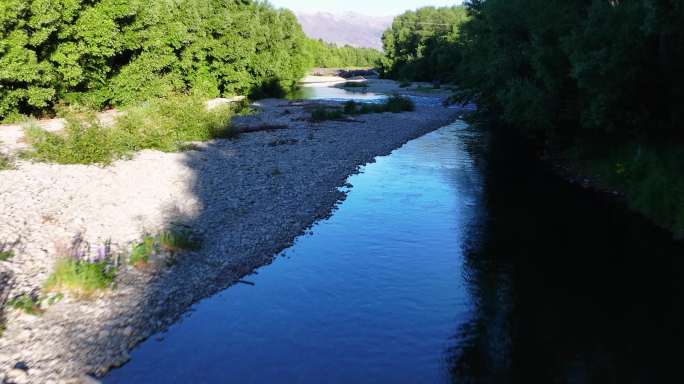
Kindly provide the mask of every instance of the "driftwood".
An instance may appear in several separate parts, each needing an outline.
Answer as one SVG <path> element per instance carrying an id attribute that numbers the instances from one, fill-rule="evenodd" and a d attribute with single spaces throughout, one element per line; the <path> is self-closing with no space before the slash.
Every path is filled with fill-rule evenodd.
<path id="1" fill-rule="evenodd" d="M 237 126 L 233 127 L 235 133 L 240 133 L 238 134 L 247 133 L 257 132 L 264 131 L 271 131 L 275 130 L 288 129 L 290 126 L 283 124 L 259 124 L 261 125 L 247 126 Z"/>

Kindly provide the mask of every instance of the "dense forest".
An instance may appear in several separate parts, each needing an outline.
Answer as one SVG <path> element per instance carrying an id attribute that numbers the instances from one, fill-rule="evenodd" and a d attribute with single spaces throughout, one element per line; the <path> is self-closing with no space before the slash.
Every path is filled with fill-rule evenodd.
<path id="1" fill-rule="evenodd" d="M 364 48 L 352 47 L 347 45 L 339 47 L 335 44 L 313 39 L 308 39 L 306 49 L 310 56 L 314 67 L 329 68 L 360 67 L 377 67 L 380 63 L 384 56 L 380 51 L 372 48 Z"/>
<path id="2" fill-rule="evenodd" d="M 682 147 L 684 110 L 680 105 L 684 90 L 684 2 L 672 0 L 574 0 L 470 0 L 461 8 L 426 8 L 399 16 L 383 37 L 387 55 L 383 67 L 386 76 L 414 80 L 446 80 L 454 82 L 459 88 L 457 100 L 477 102 L 480 118 L 492 123 L 518 129 L 544 150 L 565 156 L 609 185 L 624 192 L 630 204 L 662 225 L 684 234 L 684 151 Z"/>
<path id="3" fill-rule="evenodd" d="M 459 41 L 460 27 L 467 19 L 466 8 L 459 6 L 441 8 L 429 7 L 422 8 L 415 11 L 409 11 L 395 18 L 390 29 L 385 32 L 382 37 L 384 51 L 386 55 L 381 64 L 381 70 L 385 76 L 397 79 L 423 81 L 441 80 L 446 81 L 455 81 L 454 64 L 460 62 L 460 51 L 457 46 Z"/>
<path id="4" fill-rule="evenodd" d="M 123 106 L 176 93 L 190 93 L 207 97 L 226 95 L 267 95 L 292 86 L 313 66 L 369 66 L 381 56 L 378 51 L 345 47 L 339 48 L 306 38 L 294 15 L 286 10 L 277 10 L 265 2 L 245 0 L 58 0 L 3 0 L 0 12 L 0 120 L 12 121 L 23 115 L 38 116 L 51 113 L 58 104 L 76 104 L 95 109 L 111 106 Z"/>

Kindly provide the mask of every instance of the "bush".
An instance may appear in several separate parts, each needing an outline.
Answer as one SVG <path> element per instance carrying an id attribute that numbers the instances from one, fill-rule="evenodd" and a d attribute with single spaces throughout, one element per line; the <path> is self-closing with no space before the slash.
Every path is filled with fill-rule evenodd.
<path id="1" fill-rule="evenodd" d="M 167 152 L 180 150 L 182 144 L 191 141 L 204 141 L 217 138 L 228 138 L 232 136 L 232 131 L 230 125 L 230 119 L 234 112 L 233 106 L 222 106 L 207 110 L 203 99 L 195 96 L 174 96 L 169 98 L 152 100 L 138 107 L 131 108 L 118 118 L 116 123 L 117 139 L 128 151 L 136 151 L 144 149 L 154 149 Z"/>
<path id="2" fill-rule="evenodd" d="M 609 186 L 623 192 L 628 203 L 631 208 L 646 215 L 659 225 L 672 230 L 677 237 L 684 237 L 684 179 L 681 175 L 684 165 L 684 150 L 666 145 L 641 145 L 633 144 L 620 147 L 607 156 L 600 155 L 586 161 L 587 170 Z"/>
<path id="3" fill-rule="evenodd" d="M 5 170 L 9 170 L 13 168 L 13 163 L 9 155 L 7 155 L 0 153 L 0 171 Z"/>
<path id="4" fill-rule="evenodd" d="M 349 114 L 353 114 L 357 113 L 358 103 L 353 100 L 348 100 L 344 105 L 343 109 L 344 113 Z"/>
<path id="5" fill-rule="evenodd" d="M 129 263 L 137 267 L 141 267 L 146 265 L 150 262 L 151 258 L 157 254 L 159 250 L 156 240 L 153 236 L 149 235 L 145 235 L 140 243 L 134 246 L 130 255 L 129 259 Z"/>
<path id="6" fill-rule="evenodd" d="M 27 294 L 23 294 L 18 296 L 7 302 L 8 306 L 15 309 L 20 310 L 28 314 L 36 316 L 40 315 L 44 312 L 40 306 L 38 299 Z"/>
<path id="7" fill-rule="evenodd" d="M 325 107 L 321 106 L 317 106 L 311 113 L 311 121 L 316 122 L 320 122 L 328 120 L 336 120 L 341 119 L 345 117 L 345 113 L 341 110 L 337 109 L 329 109 Z"/>
<path id="8" fill-rule="evenodd" d="M 97 292 L 111 287 L 114 281 L 117 270 L 106 261 L 92 262 L 66 257 L 59 260 L 56 264 L 53 272 L 44 284 L 44 288 L 48 291 L 69 292 L 78 297 L 90 297 Z"/>
<path id="9" fill-rule="evenodd" d="M 407 111 L 415 111 L 415 104 L 411 99 L 407 97 L 399 96 L 395 95 L 395 96 L 390 97 L 384 105 L 385 106 L 385 110 L 389 112 L 396 113 Z"/>
<path id="10" fill-rule="evenodd" d="M 0 247 L 0 261 L 8 261 L 14 257 L 14 252 L 10 250 L 2 250 L 2 247 Z"/>
<path id="11" fill-rule="evenodd" d="M 97 109 L 108 106 L 124 106 L 175 93 L 191 91 L 206 97 L 216 97 L 222 95 L 247 94 L 274 79 L 285 87 L 293 86 L 305 73 L 312 58 L 305 52 L 307 40 L 291 11 L 276 9 L 263 1 L 165 0 L 135 0 L 119 1 L 103 0 L 47 2 L 43 0 L 4 0 L 0 10 L 0 120 L 16 118 L 20 114 L 36 116 L 53 113 L 56 103 L 81 104 Z"/>
<path id="12" fill-rule="evenodd" d="M 195 251 L 201 249 L 201 242 L 190 230 L 171 230 L 169 231 L 163 231 L 159 236 L 159 241 L 161 249 L 164 251 L 173 253 L 185 250 L 191 250 Z"/>
<path id="13" fill-rule="evenodd" d="M 67 124 L 64 131 L 59 133 L 48 132 L 36 126 L 30 126 L 25 129 L 26 139 L 32 147 L 31 151 L 27 152 L 28 156 L 36 160 L 64 164 L 91 164 L 95 163 L 106 164 L 122 154 L 124 148 L 120 147 L 112 130 L 102 127 L 94 116 L 84 117 L 74 115 L 67 118 Z"/>
<path id="14" fill-rule="evenodd" d="M 201 241 L 191 230 L 183 230 L 175 229 L 173 230 L 165 230 L 155 236 L 149 234 L 144 236 L 141 242 L 134 246 L 129 257 L 129 263 L 139 268 L 147 265 L 156 257 L 166 253 L 171 256 L 178 252 L 185 251 L 195 251 L 201 249 Z M 173 259 L 165 261 L 169 262 L 173 262 Z"/>

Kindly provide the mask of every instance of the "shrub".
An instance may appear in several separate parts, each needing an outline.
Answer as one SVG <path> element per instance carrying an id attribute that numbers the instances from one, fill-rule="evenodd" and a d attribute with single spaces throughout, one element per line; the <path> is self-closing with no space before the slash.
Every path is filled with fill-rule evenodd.
<path id="1" fill-rule="evenodd" d="M 56 264 L 53 272 L 44 284 L 44 287 L 46 291 L 69 292 L 79 297 L 90 297 L 97 292 L 111 287 L 114 281 L 117 270 L 106 261 L 90 262 L 83 260 L 78 260 L 71 258 L 61 258 Z"/>
<path id="2" fill-rule="evenodd" d="M 65 164 L 91 164 L 95 163 L 104 164 L 111 162 L 114 158 L 122 154 L 123 148 L 119 147 L 114 135 L 114 131 L 103 127 L 92 114 L 86 117 L 75 115 L 67 116 L 67 123 L 64 132 L 55 133 L 46 131 L 34 125 L 30 126 L 25 129 L 26 140 L 32 145 L 32 150 L 28 152 L 28 156 L 37 160 Z"/>
<path id="3" fill-rule="evenodd" d="M 30 295 L 26 294 L 21 294 L 23 295 L 18 296 L 7 302 L 8 306 L 15 309 L 20 310 L 28 314 L 36 316 L 41 314 L 44 312 L 41 308 L 38 299 Z"/>
<path id="4" fill-rule="evenodd" d="M 384 105 L 387 112 L 397 113 L 407 111 L 415 111 L 415 104 L 410 98 L 401 96 L 394 95 L 389 98 Z"/>
<path id="5" fill-rule="evenodd" d="M 0 171 L 5 170 L 9 170 L 13 168 L 13 163 L 11 158 L 7 155 L 0 153 Z"/>
<path id="6" fill-rule="evenodd" d="M 157 256 L 161 255 L 165 252 L 172 256 L 176 253 L 182 251 L 199 250 L 201 247 L 201 241 L 191 230 L 183 230 L 175 229 L 173 230 L 165 230 L 155 236 L 149 234 L 144 236 L 141 242 L 135 245 L 132 250 L 129 259 L 129 263 L 139 268 L 147 265 Z M 172 258 L 166 262 L 173 262 Z"/>
<path id="7" fill-rule="evenodd" d="M 684 178 L 680 177 L 684 166 L 684 150 L 668 145 L 641 145 L 631 144 L 617 147 L 607 155 L 595 155 L 590 159 L 585 161 L 588 172 L 599 177 L 601 181 L 623 192 L 628 203 L 631 208 L 644 214 L 661 226 L 672 230 L 677 237 L 684 237 Z"/>
<path id="8" fill-rule="evenodd" d="M 159 249 L 158 245 L 154 236 L 149 235 L 145 235 L 142 241 L 133 247 L 131 254 L 129 258 L 129 263 L 137 267 L 141 267 L 147 265 L 152 257 L 158 253 Z"/>
<path id="9" fill-rule="evenodd" d="M 345 114 L 355 114 L 357 113 L 358 103 L 353 100 L 348 100 L 344 105 L 343 109 Z"/>
<path id="10" fill-rule="evenodd" d="M 320 122 L 328 120 L 336 120 L 341 119 L 345 117 L 344 111 L 337 109 L 329 109 L 323 106 L 317 106 L 311 113 L 311 120 L 314 122 Z"/>
<path id="11" fill-rule="evenodd" d="M 193 141 L 204 141 L 217 138 L 228 138 L 232 137 L 233 132 L 230 126 L 230 119 L 238 106 L 221 106 L 207 111 L 204 99 L 196 96 L 175 96 L 164 99 L 158 99 L 150 101 L 138 107 L 127 109 L 117 120 L 115 128 L 117 142 L 128 151 L 135 151 L 145 149 L 153 149 L 168 152 L 181 150 L 185 142 Z"/>
<path id="12" fill-rule="evenodd" d="M 187 142 L 232 137 L 230 118 L 239 106 L 221 106 L 207 111 L 203 98 L 195 96 L 177 96 L 153 100 L 138 107 L 126 109 L 112 127 L 103 127 L 93 113 L 73 112 L 67 113 L 67 125 L 64 132 L 47 132 L 36 126 L 25 127 L 26 138 L 33 148 L 26 155 L 37 160 L 66 164 L 105 164 L 139 150 L 152 149 L 169 152 L 183 150 Z"/>
<path id="13" fill-rule="evenodd" d="M 171 252 L 173 253 L 184 250 L 199 250 L 201 247 L 201 242 L 190 230 L 171 230 L 169 231 L 163 231 L 159 236 L 159 240 L 160 246 L 163 251 Z"/>
<path id="14" fill-rule="evenodd" d="M 2 250 L 0 246 L 0 261 L 7 261 L 14 257 L 14 252 L 10 250 Z"/>

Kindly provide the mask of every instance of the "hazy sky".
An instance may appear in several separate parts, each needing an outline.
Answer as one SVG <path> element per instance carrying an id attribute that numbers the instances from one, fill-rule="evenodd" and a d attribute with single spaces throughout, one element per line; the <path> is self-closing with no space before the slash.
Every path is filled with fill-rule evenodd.
<path id="1" fill-rule="evenodd" d="M 278 7 L 285 7 L 297 12 L 304 12 L 311 13 L 321 11 L 327 11 L 339 13 L 352 11 L 363 14 L 380 16 L 389 15 L 396 15 L 401 13 L 406 10 L 418 8 L 424 6 L 448 6 L 460 4 L 461 0 L 269 0 L 269 2 Z"/>

